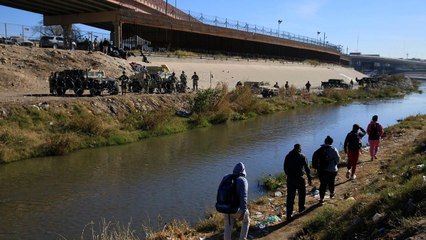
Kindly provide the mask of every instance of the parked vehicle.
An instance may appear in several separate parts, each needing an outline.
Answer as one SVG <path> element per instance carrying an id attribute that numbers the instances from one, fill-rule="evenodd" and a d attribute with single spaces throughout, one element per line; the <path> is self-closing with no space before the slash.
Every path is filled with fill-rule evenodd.
<path id="1" fill-rule="evenodd" d="M 321 87 L 325 89 L 326 88 L 343 88 L 347 89 L 351 87 L 351 85 L 347 83 L 343 82 L 345 81 L 341 79 L 330 79 L 326 82 L 321 82 Z"/>
<path id="2" fill-rule="evenodd" d="M 361 79 L 356 79 L 356 80 L 359 85 L 360 86 L 373 87 L 377 87 L 379 85 L 380 79 L 379 77 L 365 77 Z"/>
<path id="3" fill-rule="evenodd" d="M 53 95 L 57 95 L 61 96 L 65 95 L 67 90 L 73 90 L 77 96 L 82 96 L 85 90 L 89 90 L 91 96 L 100 96 L 105 91 L 112 95 L 117 95 L 119 91 L 118 82 L 114 79 L 106 78 L 104 71 L 89 69 L 85 70 L 73 69 L 71 70 L 66 70 L 58 72 L 52 72 L 49 78 L 49 83 L 50 93 Z"/>
<path id="4" fill-rule="evenodd" d="M 50 48 L 50 47 L 55 49 L 60 48 L 64 48 L 64 38 L 61 36 L 42 36 L 39 43 L 40 47 L 46 48 Z"/>
<path id="5" fill-rule="evenodd" d="M 31 47 L 35 45 L 34 44 L 32 41 L 21 41 L 23 42 L 18 42 L 18 45 L 21 46 L 27 46 Z"/>
<path id="6" fill-rule="evenodd" d="M 274 87 L 272 87 L 268 84 L 270 83 L 251 81 L 247 81 L 243 83 L 245 87 L 249 87 L 252 91 L 253 93 L 262 95 L 265 98 L 269 97 L 278 96 L 279 94 L 279 89 Z"/>

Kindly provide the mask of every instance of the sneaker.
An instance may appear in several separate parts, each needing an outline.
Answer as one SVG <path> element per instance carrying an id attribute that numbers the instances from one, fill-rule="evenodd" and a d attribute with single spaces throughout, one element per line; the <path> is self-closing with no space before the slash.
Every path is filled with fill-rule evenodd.
<path id="1" fill-rule="evenodd" d="M 303 208 L 299 209 L 299 213 L 303 213 L 306 209 L 304 206 Z"/>
<path id="2" fill-rule="evenodd" d="M 371 161 L 375 160 L 374 159 L 374 157 L 371 157 Z"/>
<path id="3" fill-rule="evenodd" d="M 319 201 L 319 205 L 323 205 L 324 203 L 324 199 L 320 199 Z"/>
<path id="4" fill-rule="evenodd" d="M 348 178 L 349 179 L 351 171 L 350 173 L 350 170 L 348 170 L 346 174 L 346 178 Z"/>
<path id="5" fill-rule="evenodd" d="M 374 158 L 377 159 L 377 156 L 375 154 Z"/>
<path id="6" fill-rule="evenodd" d="M 334 199 L 335 195 L 334 193 L 330 193 L 330 199 Z"/>
<path id="7" fill-rule="evenodd" d="M 356 179 L 356 175 L 354 173 L 351 177 L 351 180 L 355 180 Z"/>

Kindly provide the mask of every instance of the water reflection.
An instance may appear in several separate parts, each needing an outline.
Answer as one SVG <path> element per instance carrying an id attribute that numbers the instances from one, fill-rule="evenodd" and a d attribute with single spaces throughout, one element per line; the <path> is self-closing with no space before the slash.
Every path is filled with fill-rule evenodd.
<path id="1" fill-rule="evenodd" d="M 425 94 L 414 94 L 402 99 L 359 103 L 343 106 L 314 107 L 256 118 L 251 120 L 196 130 L 171 136 L 155 138 L 128 145 L 80 151 L 63 157 L 43 158 L 0 166 L 0 239 L 56 239 L 59 233 L 70 239 L 79 238 L 82 230 L 86 224 L 93 220 L 97 222 L 103 217 L 109 220 L 116 220 L 125 224 L 132 218 L 132 225 L 137 229 L 149 220 L 156 223 L 159 214 L 167 221 L 172 218 L 186 219 L 194 223 L 204 216 L 205 211 L 213 207 L 217 185 L 224 174 L 231 172 L 236 162 L 243 161 L 247 169 L 250 190 L 248 198 L 253 199 L 263 194 L 256 188 L 259 177 L 269 174 L 275 174 L 282 171 L 283 157 L 297 143 L 302 144 L 303 152 L 310 158 L 313 152 L 323 141 L 326 135 L 333 136 L 336 147 L 341 148 L 343 140 L 354 122 L 366 127 L 372 115 L 379 114 L 379 122 L 384 126 L 392 125 L 399 119 L 420 113 L 425 113 L 426 105 Z"/>

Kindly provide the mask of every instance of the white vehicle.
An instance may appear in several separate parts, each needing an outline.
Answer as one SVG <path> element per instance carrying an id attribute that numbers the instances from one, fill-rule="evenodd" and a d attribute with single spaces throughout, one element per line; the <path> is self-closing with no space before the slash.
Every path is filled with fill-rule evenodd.
<path id="1" fill-rule="evenodd" d="M 40 47 L 46 48 L 50 48 L 51 47 L 55 49 L 60 48 L 64 48 L 64 38 L 61 36 L 42 36 L 39 43 Z"/>

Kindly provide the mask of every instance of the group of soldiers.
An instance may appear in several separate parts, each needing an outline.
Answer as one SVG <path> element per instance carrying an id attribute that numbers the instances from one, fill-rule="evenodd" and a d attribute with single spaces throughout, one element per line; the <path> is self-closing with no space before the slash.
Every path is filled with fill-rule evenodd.
<path id="1" fill-rule="evenodd" d="M 147 71 L 143 71 L 137 75 L 131 77 L 127 76 L 124 70 L 118 80 L 121 86 L 122 95 L 124 95 L 128 92 L 140 92 L 144 89 L 148 93 L 160 92 L 161 93 L 173 93 L 178 92 L 183 93 L 188 90 L 187 82 L 188 84 L 188 77 L 183 70 L 179 77 L 179 81 L 174 71 L 169 77 L 163 78 L 158 74 L 151 74 Z M 199 77 L 195 71 L 191 78 L 193 83 L 192 91 L 198 91 L 198 85 Z"/>

